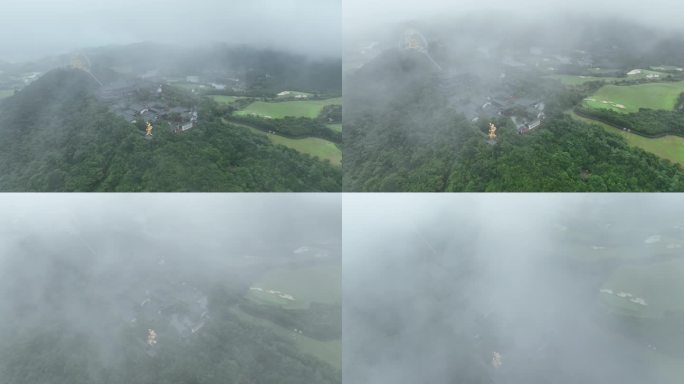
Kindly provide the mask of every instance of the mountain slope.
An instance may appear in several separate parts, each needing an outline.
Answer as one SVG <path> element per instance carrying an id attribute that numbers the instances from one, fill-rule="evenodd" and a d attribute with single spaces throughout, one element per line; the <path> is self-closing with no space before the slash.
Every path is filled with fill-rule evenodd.
<path id="1" fill-rule="evenodd" d="M 86 73 L 77 70 L 61 69 L 52 71 L 0 105 L 0 190 L 9 191 L 332 191 L 341 189 L 341 173 L 335 167 L 286 148 L 272 145 L 268 140 L 241 128 L 223 124 L 211 104 L 201 104 L 199 110 L 202 121 L 197 128 L 183 135 L 174 135 L 163 126 L 156 128 L 154 139 L 145 141 L 143 131 L 114 115 L 94 98 L 95 84 Z"/>
<path id="2" fill-rule="evenodd" d="M 388 51 L 344 79 L 346 104 L 344 111 L 344 189 L 348 191 L 567 191 L 684 191 L 684 172 L 677 166 L 638 149 L 630 147 L 621 137 L 564 117 L 562 112 L 572 107 L 583 95 L 561 89 L 547 98 L 547 116 L 544 125 L 535 132 L 522 136 L 518 135 L 510 120 L 498 116 L 491 119 L 499 128 L 496 145 L 486 144 L 487 120 L 473 123 L 465 118 L 440 90 L 440 80 L 421 57 L 409 53 Z"/>

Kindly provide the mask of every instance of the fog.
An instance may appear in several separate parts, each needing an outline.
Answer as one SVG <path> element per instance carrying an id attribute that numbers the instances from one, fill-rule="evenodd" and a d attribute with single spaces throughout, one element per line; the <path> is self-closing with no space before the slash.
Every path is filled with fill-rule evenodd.
<path id="1" fill-rule="evenodd" d="M 147 327 L 157 329 L 161 354 L 180 347 L 189 355 L 194 342 L 207 349 L 207 333 L 196 340 L 188 337 L 206 324 L 217 333 L 221 323 L 235 320 L 220 311 L 216 305 L 244 293 L 256 276 L 268 269 L 292 263 L 307 263 L 307 252 L 292 252 L 303 246 L 325 249 L 330 256 L 340 258 L 340 199 L 339 195 L 250 194 L 115 195 L 89 194 L 4 194 L 0 199 L 0 291 L 0 345 L 2 382 L 29 382 L 67 360 L 72 365 L 56 370 L 66 377 L 72 372 L 87 382 L 115 382 L 112 378 L 105 380 L 100 376 L 102 367 L 115 369 L 126 360 L 145 358 L 134 365 L 138 371 L 147 361 L 144 352 L 153 357 L 158 351 L 144 345 Z M 175 353 L 179 366 L 191 367 L 190 357 Z M 203 370 L 217 372 L 231 365 L 211 364 Z M 90 356 L 87 363 L 72 361 L 85 352 L 86 347 Z M 65 336 L 55 341 L 54 329 Z"/>
<path id="2" fill-rule="evenodd" d="M 494 147 L 508 154 L 516 153 L 524 163 L 542 155 L 528 151 L 540 136 L 532 136 L 528 141 L 503 138 L 508 134 L 525 136 L 533 130 L 551 131 L 599 87 L 600 81 L 648 82 L 681 81 L 684 62 L 684 30 L 676 18 L 684 12 L 684 5 L 673 1 L 656 1 L 651 3 L 599 2 L 486 1 L 482 2 L 428 1 L 422 2 L 371 3 L 352 1 L 345 3 L 343 21 L 345 39 L 343 53 L 345 189 L 361 191 L 519 191 L 548 191 L 550 184 L 518 183 L 532 167 L 505 175 L 478 168 L 489 158 L 474 141 L 488 142 L 489 124 L 495 125 L 500 143 L 517 143 Z M 575 172 L 572 166 L 545 173 L 544 178 L 557 181 L 559 172 Z M 614 160 L 593 160 L 592 169 L 611 163 L 605 170 L 620 167 Z M 583 140 L 580 130 L 567 130 L 573 138 L 561 140 L 561 148 L 572 140 Z M 580 191 L 579 183 L 550 190 Z M 516 156 L 502 156 L 495 160 L 498 168 Z M 579 155 L 571 155 L 583 167 L 589 167 Z M 637 131 L 646 124 L 635 124 L 629 128 Z M 584 86 L 567 86 L 568 80 Z M 628 108 L 619 103 L 615 109 Z M 661 190 L 647 188 L 629 190 Z M 615 124 L 623 129 L 627 124 Z M 397 159 L 386 163 L 385 158 Z M 648 70 L 664 72 L 652 74 Z"/>
<path id="3" fill-rule="evenodd" d="M 584 0 L 570 2 L 534 0 L 522 0 L 513 2 L 501 0 L 461 0 L 457 1 L 441 0 L 412 1 L 402 0 L 392 2 L 390 6 L 387 2 L 378 0 L 369 1 L 355 0 L 346 0 L 344 4 L 343 14 L 345 37 L 352 36 L 357 32 L 367 31 L 388 24 L 410 20 L 429 19 L 446 19 L 471 14 L 485 13 L 492 14 L 503 14 L 507 17 L 537 21 L 546 16 L 556 16 L 567 17 L 568 13 L 575 13 L 585 15 L 636 20 L 652 26 L 663 28 L 682 29 L 681 24 L 677 21 L 684 10 L 684 4 L 675 0 L 658 0 L 651 2 L 627 2 L 615 0 L 596 1 Z"/>
<path id="4" fill-rule="evenodd" d="M 343 203 L 344 293 L 343 328 L 344 378 L 350 382 L 387 383 L 646 383 L 677 383 L 682 374 L 668 366 L 684 359 L 679 330 L 684 320 L 680 298 L 669 294 L 677 291 L 684 261 L 679 250 L 684 240 L 681 207 L 676 205 L 677 197 L 664 195 L 363 195 L 345 195 Z M 638 295 L 646 301 L 639 305 Z"/>
<path id="5" fill-rule="evenodd" d="M 406 27 L 419 27 L 430 45 L 451 45 L 462 38 L 474 45 L 488 39 L 496 42 L 534 45 L 540 41 L 545 41 L 560 47 L 572 46 L 576 47 L 589 38 L 601 38 L 601 28 L 616 25 L 628 36 L 632 33 L 644 34 L 643 30 L 634 30 L 635 26 L 651 30 L 663 38 L 681 34 L 684 30 L 678 18 L 684 11 L 683 3 L 672 0 L 657 0 L 653 2 L 627 3 L 616 0 L 596 2 L 585 0 L 571 2 L 528 0 L 512 2 L 497 0 L 473 1 L 462 1 L 430 0 L 421 2 L 405 1 L 392 2 L 391 8 L 381 1 L 366 2 L 351 0 L 344 3 L 343 25 L 345 61 L 354 61 L 359 49 L 367 48 L 372 43 L 381 43 L 383 47 L 394 46 Z M 587 25 L 593 25 L 593 31 L 588 35 L 583 32 Z M 644 42 L 637 38 L 634 43 L 640 45 Z M 461 55 L 471 55 L 471 52 L 462 51 Z M 647 39 L 650 35 L 641 37 Z"/>
<path id="6" fill-rule="evenodd" d="M 0 16 L 0 35 L 5 36 L 0 43 L 0 60 L 15 61 L 29 60 L 52 54 L 63 53 L 76 49 L 114 44 L 127 44 L 147 41 L 192 46 L 216 43 L 247 44 L 262 48 L 270 48 L 317 56 L 339 57 L 341 44 L 341 4 L 339 0 L 284 0 L 280 1 L 262 0 L 204 0 L 200 1 L 178 0 L 169 1 L 153 0 L 138 1 L 130 0 L 111 1 L 107 0 L 88 1 L 84 0 L 53 1 L 43 0 L 7 0 L 2 2 Z"/>

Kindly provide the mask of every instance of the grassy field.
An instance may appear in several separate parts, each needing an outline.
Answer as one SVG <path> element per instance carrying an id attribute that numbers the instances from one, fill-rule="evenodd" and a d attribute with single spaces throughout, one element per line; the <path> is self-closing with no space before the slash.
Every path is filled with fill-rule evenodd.
<path id="1" fill-rule="evenodd" d="M 684 138 L 678 136 L 670 135 L 654 139 L 646 138 L 632 133 L 626 132 L 606 124 L 590 119 L 579 116 L 571 112 L 571 116 L 576 119 L 584 122 L 596 125 L 610 132 L 615 133 L 625 138 L 630 145 L 637 147 L 678 164 L 684 167 Z"/>
<path id="2" fill-rule="evenodd" d="M 211 98 L 215 101 L 220 104 L 231 104 L 240 99 L 243 99 L 243 97 L 237 96 L 232 96 L 216 95 L 212 95 Z"/>
<path id="3" fill-rule="evenodd" d="M 619 72 L 619 69 L 611 68 L 596 67 L 592 67 L 587 69 L 588 72 L 598 74 L 610 74 L 614 73 Z"/>
<path id="4" fill-rule="evenodd" d="M 0 90 L 0 100 L 7 98 L 13 95 L 14 94 L 14 90 Z"/>
<path id="5" fill-rule="evenodd" d="M 645 255 L 657 255 L 678 256 L 684 249 L 684 241 L 681 223 L 674 224 L 670 221 L 657 228 L 649 227 L 627 229 L 620 226 L 620 223 L 607 221 L 603 222 L 597 219 L 597 223 L 589 225 L 596 230 L 588 231 L 583 228 L 567 228 L 559 231 L 568 243 L 567 248 L 573 256 L 573 261 L 587 264 L 611 262 L 632 263 L 643 263 Z M 613 231 L 619 231 L 620 235 L 619 240 L 615 237 L 607 237 L 602 234 L 602 230 Z M 657 241 L 651 241 L 654 234 L 658 234 Z"/>
<path id="6" fill-rule="evenodd" d="M 334 99 L 318 100 L 288 101 L 284 102 L 265 102 L 259 101 L 252 103 L 242 110 L 238 111 L 237 114 L 242 115 L 256 115 L 269 118 L 282 118 L 287 116 L 316 118 L 324 106 L 334 104 L 341 105 L 343 98 L 332 98 Z"/>
<path id="7" fill-rule="evenodd" d="M 327 124 L 327 128 L 328 127 L 336 132 L 342 132 L 342 124 Z"/>
<path id="8" fill-rule="evenodd" d="M 684 296 L 677 293 L 684 291 L 684 279 L 680 278 L 684 275 L 684 262 L 682 258 L 668 261 L 641 265 L 624 266 L 617 269 L 604 284 L 603 288 L 610 289 L 615 292 L 624 292 L 644 299 L 647 305 L 641 305 L 613 294 L 601 293 L 601 300 L 613 310 L 621 314 L 643 318 L 663 318 L 668 311 L 679 312 L 684 312 Z"/>
<path id="9" fill-rule="evenodd" d="M 299 152 L 320 158 L 318 159 L 328 159 L 334 166 L 341 166 L 342 156 L 341 150 L 333 143 L 324 139 L 316 138 L 293 139 L 274 134 L 268 134 L 255 128 L 242 124 L 230 123 L 232 124 L 244 127 L 249 129 L 254 133 L 267 136 L 270 141 L 275 144 L 279 144 L 293 149 Z"/>
<path id="10" fill-rule="evenodd" d="M 669 317 L 668 313 L 684 313 L 684 297 L 678 294 L 684 289 L 684 279 L 680 279 L 684 271 L 684 260 L 680 256 L 684 241 L 680 235 L 667 236 L 664 228 L 658 241 L 647 241 L 655 234 L 644 230 L 632 235 L 633 240 L 628 243 L 596 251 L 602 255 L 594 257 L 622 260 L 628 263 L 613 270 L 606 278 L 600 289 L 609 289 L 614 293 L 597 292 L 598 299 L 609 313 L 617 315 L 616 319 L 631 318 L 630 322 L 639 334 L 646 335 L 646 340 L 680 346 L 684 341 L 684 333 L 679 331 L 680 325 L 677 320 Z M 644 340 L 643 358 L 651 363 L 655 372 L 662 380 L 657 382 L 670 383 L 678 382 L 684 374 L 684 360 L 663 351 L 647 347 Z M 648 263 L 642 261 L 656 255 L 670 255 L 676 258 Z M 624 331 L 615 332 L 615 336 L 633 340 L 633 333 Z M 636 304 L 629 299 L 642 298 L 646 305 Z M 633 295 L 626 297 L 617 296 L 621 292 Z"/>
<path id="11" fill-rule="evenodd" d="M 282 268 L 273 270 L 265 274 L 257 281 L 252 284 L 252 288 L 260 287 L 264 291 L 250 290 L 247 297 L 260 304 L 273 304 L 288 309 L 308 308 L 312 302 L 317 302 L 331 304 L 341 304 L 341 266 L 315 266 L 314 267 Z M 265 291 L 274 290 L 292 295 L 296 300 L 290 300 L 281 298 Z"/>
<path id="12" fill-rule="evenodd" d="M 324 139 L 316 138 L 292 139 L 277 135 L 272 134 L 268 136 L 271 141 L 276 144 L 280 144 L 304 153 L 323 159 L 328 159 L 334 166 L 341 166 L 342 156 L 341 150 L 333 143 Z"/>
<path id="13" fill-rule="evenodd" d="M 610 109 L 621 113 L 638 112 L 639 108 L 646 108 L 668 110 L 674 109 L 677 100 L 680 93 L 684 92 L 684 81 L 680 82 L 660 83 L 651 83 L 626 86 L 608 85 L 603 86 L 591 96 L 584 100 L 585 105 L 592 108 L 603 109 Z"/>
<path id="14" fill-rule="evenodd" d="M 595 296 L 605 313 L 610 315 L 609 326 L 604 328 L 608 336 L 614 337 L 621 343 L 628 342 L 641 344 L 639 351 L 642 359 L 647 361 L 661 380 L 656 382 L 671 383 L 679 382 L 684 372 L 684 359 L 667 353 L 662 344 L 668 343 L 675 346 L 684 343 L 684 333 L 679 331 L 680 325 L 677 319 L 666 316 L 666 311 L 684 313 L 684 297 L 678 294 L 684 287 L 684 279 L 680 279 L 684 271 L 684 260 L 681 256 L 684 245 L 684 240 L 681 222 L 674 217 L 655 226 L 633 227 L 627 228 L 614 221 L 600 220 L 586 228 L 578 226 L 561 230 L 570 240 L 567 245 L 574 262 L 593 263 L 598 267 L 612 266 L 603 277 Z M 600 228 L 618 232 L 619 236 L 602 237 Z M 647 305 L 631 302 L 632 298 L 642 298 Z M 617 296 L 621 292 L 633 295 L 624 297 Z M 655 349 L 649 347 L 652 342 L 660 345 Z M 613 291 L 600 293 L 599 289 Z"/>
<path id="15" fill-rule="evenodd" d="M 621 80 L 621 78 L 613 77 L 584 76 L 570 75 L 549 75 L 544 77 L 547 78 L 558 80 L 565 85 L 572 86 L 581 85 L 588 82 L 594 81 L 598 81 L 611 82 Z"/>
<path id="16" fill-rule="evenodd" d="M 682 72 L 683 69 L 681 67 L 671 66 L 663 65 L 665 66 L 654 66 L 650 67 L 651 70 L 658 71 L 667 71 Z"/>
<path id="17" fill-rule="evenodd" d="M 184 82 L 181 81 L 177 82 L 171 82 L 168 84 L 174 86 L 188 90 L 192 90 L 193 89 L 198 90 L 203 89 L 207 89 L 209 88 L 205 85 L 196 83 Z"/>
<path id="18" fill-rule="evenodd" d="M 239 318 L 248 322 L 254 324 L 269 328 L 276 334 L 281 337 L 292 340 L 297 347 L 303 352 L 316 357 L 330 364 L 337 369 L 341 369 L 341 357 L 342 351 L 341 340 L 321 341 L 299 334 L 294 333 L 293 331 L 285 328 L 268 320 L 253 316 L 248 314 L 236 307 L 233 311 Z"/>
<path id="19" fill-rule="evenodd" d="M 299 309 L 308 308 L 312 302 L 341 305 L 341 265 L 320 265 L 304 267 L 278 268 L 267 272 L 252 284 L 251 288 L 260 288 L 264 291 L 250 289 L 246 297 L 259 304 L 276 305 L 286 309 Z M 341 343 L 340 339 L 329 341 L 320 341 L 294 332 L 270 321 L 250 315 L 237 308 L 236 312 L 243 319 L 271 328 L 276 334 L 292 340 L 304 352 L 315 356 L 339 369 L 341 365 Z M 292 295 L 295 299 L 294 301 L 281 298 L 265 291 L 274 290 Z"/>
<path id="20" fill-rule="evenodd" d="M 565 85 L 572 86 L 581 85 L 588 82 L 595 81 L 602 81 L 608 83 L 620 81 L 646 79 L 658 80 L 666 77 L 670 74 L 666 73 L 642 69 L 639 74 L 626 75 L 622 77 L 594 76 L 590 75 L 571 75 L 559 74 L 543 76 L 546 78 L 555 79 L 560 81 Z M 594 73 L 601 74 L 600 70 Z"/>

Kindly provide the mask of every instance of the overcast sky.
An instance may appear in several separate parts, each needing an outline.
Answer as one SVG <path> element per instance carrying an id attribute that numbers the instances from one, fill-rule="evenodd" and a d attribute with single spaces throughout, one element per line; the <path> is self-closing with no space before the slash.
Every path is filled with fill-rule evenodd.
<path id="1" fill-rule="evenodd" d="M 50 53 L 67 51 L 86 46 L 96 46 L 147 41 L 187 44 L 215 42 L 244 43 L 295 50 L 299 52 L 339 56 L 341 43 L 341 0 L 114 0 L 2 0 L 0 11 L 0 59 L 21 60 Z"/>
<path id="2" fill-rule="evenodd" d="M 565 15 L 569 12 L 585 12 L 593 16 L 602 15 L 632 19 L 663 28 L 682 28 L 680 19 L 684 11 L 684 2 L 676 0 L 656 0 L 645 2 L 614 0 L 577 0 L 573 1 L 543 0 L 423 0 L 419 1 L 411 0 L 345 0 L 343 14 L 345 35 L 387 23 L 399 21 L 437 17 L 460 16 L 475 11 L 495 11 L 511 15 L 513 11 L 527 17 L 536 17 L 553 13 Z"/>

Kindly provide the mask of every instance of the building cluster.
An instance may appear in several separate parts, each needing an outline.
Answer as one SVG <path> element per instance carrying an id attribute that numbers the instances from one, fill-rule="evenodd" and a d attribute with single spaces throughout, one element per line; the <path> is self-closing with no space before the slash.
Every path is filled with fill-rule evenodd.
<path id="1" fill-rule="evenodd" d="M 0 71 L 0 90 L 20 90 L 24 88 L 24 87 L 38 79 L 42 74 L 41 72 L 37 72 L 15 73 Z"/>
<path id="2" fill-rule="evenodd" d="M 545 118 L 545 103 L 539 99 L 527 98 L 503 97 L 487 97 L 482 104 L 478 107 L 471 108 L 466 115 L 472 122 L 477 122 L 480 118 L 493 119 L 504 117 L 510 118 L 516 126 L 518 134 L 524 134 L 540 126 Z"/>
<path id="3" fill-rule="evenodd" d="M 517 98 L 509 97 L 507 98 L 491 98 L 485 105 L 489 103 L 498 110 L 499 115 L 511 118 L 515 124 L 518 133 L 523 134 L 528 132 L 540 126 L 545 117 L 545 103 L 537 99 L 529 98 Z"/>
<path id="4" fill-rule="evenodd" d="M 130 324 L 169 324 L 163 329 L 175 330 L 180 337 L 187 337 L 196 333 L 203 328 L 209 318 L 208 299 L 200 290 L 186 283 L 176 283 L 163 288 L 147 292 L 145 299 L 138 304 L 135 317 Z M 152 339 L 154 343 L 150 343 L 150 335 L 148 331 L 147 343 L 151 346 L 157 342 L 158 332 L 154 332 Z"/>
<path id="5" fill-rule="evenodd" d="M 136 123 L 140 121 L 149 122 L 166 121 L 171 124 L 173 132 L 180 133 L 188 130 L 194 127 L 198 120 L 198 113 L 194 108 L 182 107 L 172 107 L 165 102 L 162 97 L 164 86 L 138 80 L 116 81 L 103 87 L 99 93 L 99 99 L 108 105 L 111 111 L 131 123 Z M 140 95 L 151 95 L 146 98 Z"/>

